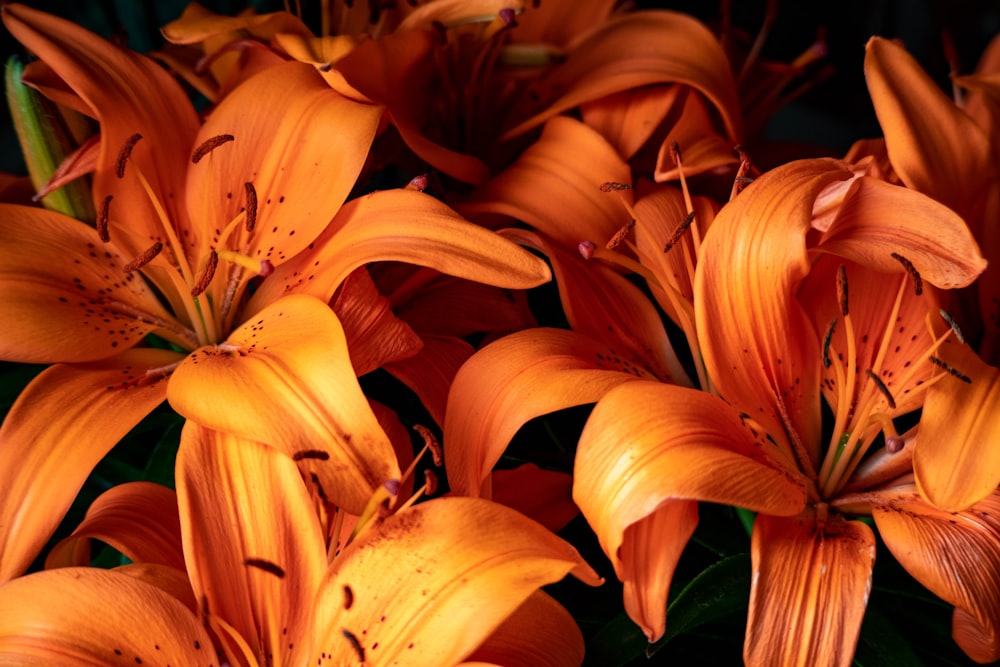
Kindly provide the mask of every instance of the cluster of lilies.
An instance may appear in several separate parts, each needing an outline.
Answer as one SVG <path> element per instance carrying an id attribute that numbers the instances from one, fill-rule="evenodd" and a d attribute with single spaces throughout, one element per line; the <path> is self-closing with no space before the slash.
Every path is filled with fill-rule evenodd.
<path id="1" fill-rule="evenodd" d="M 33 180 L 0 178 L 0 360 L 48 365 L 20 394 L 0 428 L 0 663 L 52 665 L 580 665 L 585 641 L 572 615 L 541 588 L 571 575 L 592 586 L 603 579 L 558 532 L 580 512 L 623 586 L 624 610 L 651 643 L 665 635 L 671 579 L 706 501 L 752 512 L 751 585 L 743 657 L 747 665 L 851 665 L 871 588 L 877 537 L 912 577 L 953 608 L 953 641 L 977 663 L 1000 657 L 1000 41 L 948 97 L 895 41 L 870 39 L 863 69 L 885 139 L 859 141 L 843 158 L 809 158 L 758 168 L 752 161 L 766 118 L 823 55 L 817 46 L 791 64 L 773 63 L 686 15 L 664 10 L 624 11 L 611 1 L 430 0 L 410 3 L 324 3 L 317 37 L 294 11 L 221 17 L 193 3 L 162 31 L 169 46 L 148 57 L 23 4 L 3 4 L 2 23 L 35 58 L 7 80 L 15 111 Z M 96 465 L 164 400 L 182 418 L 172 488 L 140 480 L 114 486 L 96 499 L 71 535 L 46 546 Z M 593 404 L 567 470 L 498 464 L 524 424 L 559 410 Z M 368 396 L 359 379 L 377 371 L 417 398 L 430 422 L 407 424 L 391 398 Z M 539 327 L 526 291 L 552 281 L 566 325 Z M 111 570 L 91 566 L 94 539 L 112 545 L 128 562 Z"/>

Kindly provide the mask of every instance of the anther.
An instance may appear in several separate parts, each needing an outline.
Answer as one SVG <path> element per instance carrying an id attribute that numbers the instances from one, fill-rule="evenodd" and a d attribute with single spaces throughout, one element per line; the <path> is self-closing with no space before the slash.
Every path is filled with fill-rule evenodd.
<path id="1" fill-rule="evenodd" d="M 920 296 L 922 294 L 923 288 L 922 278 L 911 262 L 905 257 L 897 253 L 891 253 L 891 257 L 900 263 L 906 271 L 914 284 L 914 292 L 916 296 Z"/>
<path id="2" fill-rule="evenodd" d="M 962 333 L 956 322 L 953 319 L 945 310 L 939 310 L 940 314 L 942 317 L 948 324 L 952 330 L 956 337 L 959 342 L 964 343 L 964 338 Z"/>
<path id="3" fill-rule="evenodd" d="M 104 199 L 101 206 L 96 224 L 96 229 L 98 233 L 100 240 L 105 243 L 110 242 L 109 228 L 109 212 L 110 204 L 113 198 L 113 195 L 107 195 Z"/>
<path id="4" fill-rule="evenodd" d="M 197 164 L 206 156 L 218 147 L 235 139 L 233 135 L 227 134 L 222 134 L 210 138 L 206 140 L 196 148 L 191 157 L 192 163 Z"/>
<path id="5" fill-rule="evenodd" d="M 578 252 L 586 261 L 592 258 L 596 249 L 596 245 L 591 241 L 581 241 L 578 245 Z"/>
<path id="6" fill-rule="evenodd" d="M 866 369 L 866 374 L 875 384 L 878 389 L 886 399 L 890 408 L 895 410 L 896 406 L 894 398 L 888 388 L 880 378 L 870 369 Z"/>
<path id="7" fill-rule="evenodd" d="M 162 251 L 163 247 L 162 242 L 155 242 L 153 245 L 123 267 L 123 272 L 130 273 L 136 271 L 144 267 L 150 262 Z"/>
<path id="8" fill-rule="evenodd" d="M 365 651 L 357 637 L 350 631 L 342 628 L 341 633 L 349 642 L 356 653 L 360 662 L 365 663 Z"/>
<path id="9" fill-rule="evenodd" d="M 971 379 L 944 361 L 934 356 L 927 357 L 930 362 L 946 371 L 955 377 L 966 383 L 971 384 Z"/>
<path id="10" fill-rule="evenodd" d="M 329 460 L 330 456 L 328 452 L 321 450 L 302 450 L 294 453 L 292 457 L 294 461 L 298 461 L 308 459 Z"/>
<path id="11" fill-rule="evenodd" d="M 416 424 L 412 427 L 423 439 L 426 447 L 430 450 L 434 466 L 439 467 L 443 465 L 443 451 L 439 442 L 434 434 L 427 428 L 420 424 Z"/>
<path id="12" fill-rule="evenodd" d="M 663 250 L 664 253 L 669 252 L 683 236 L 691 226 L 693 224 L 696 215 L 694 211 L 690 211 L 666 243 Z"/>
<path id="13" fill-rule="evenodd" d="M 207 288 L 213 279 L 218 263 L 218 253 L 213 249 L 210 254 L 204 270 L 191 290 L 191 296 L 196 297 L 203 293 Z"/>
<path id="14" fill-rule="evenodd" d="M 837 271 L 836 282 L 838 301 L 841 316 L 845 317 L 849 314 L 848 291 L 848 285 L 846 273 L 846 269 L 844 265 L 840 265 Z"/>
<path id="15" fill-rule="evenodd" d="M 116 161 L 116 174 L 119 179 L 124 178 L 125 168 L 126 164 L 136 143 L 142 138 L 142 134 L 136 133 L 128 138 L 120 151 Z"/>
<path id="16" fill-rule="evenodd" d="M 616 182 L 606 182 L 600 185 L 600 190 L 603 192 L 608 192 L 628 190 L 632 189 L 632 185 L 628 183 Z"/>
<path id="17" fill-rule="evenodd" d="M 424 487 L 424 491 L 425 495 L 430 496 L 437 492 L 438 480 L 436 475 L 431 469 L 424 469 L 424 476 L 425 480 Z"/>
<path id="18" fill-rule="evenodd" d="M 618 230 L 606 244 L 606 249 L 611 250 L 615 249 L 623 242 L 634 227 L 637 222 L 633 219 L 629 221 Z"/>
<path id="19" fill-rule="evenodd" d="M 354 596 L 352 588 L 348 585 L 343 585 L 342 591 L 343 589 L 344 601 L 343 608 L 346 610 L 350 610 L 353 605 L 354 600 Z"/>
<path id="20" fill-rule="evenodd" d="M 257 209 L 258 203 L 256 190 L 251 182 L 245 182 L 246 200 L 246 216 L 245 225 L 247 232 L 252 232 L 255 228 L 257 217 Z"/>
<path id="21" fill-rule="evenodd" d="M 682 159 L 681 151 L 677 142 L 673 142 L 671 149 L 671 156 L 675 164 L 681 165 Z"/>
<path id="22" fill-rule="evenodd" d="M 267 572 L 279 578 L 284 578 L 286 572 L 280 566 L 270 561 L 263 559 L 249 558 L 244 560 L 244 565 L 257 568 Z"/>
<path id="23" fill-rule="evenodd" d="M 825 334 L 823 342 L 823 352 L 822 357 L 824 368 L 829 368 L 831 364 L 829 353 L 833 335 L 834 333 L 837 322 L 837 318 L 834 318 L 830 323 Z"/>

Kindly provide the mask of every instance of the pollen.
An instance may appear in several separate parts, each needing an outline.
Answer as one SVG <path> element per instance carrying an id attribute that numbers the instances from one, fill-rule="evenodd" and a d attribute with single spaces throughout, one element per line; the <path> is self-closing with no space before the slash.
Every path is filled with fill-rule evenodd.
<path id="1" fill-rule="evenodd" d="M 246 195 L 246 214 L 245 227 L 248 232 L 253 232 L 256 225 L 258 204 L 257 194 L 255 188 L 251 182 L 244 183 Z"/>
<path id="2" fill-rule="evenodd" d="M 194 286 L 191 289 L 191 296 L 196 297 L 203 293 L 208 287 L 214 277 L 218 263 L 218 253 L 214 250 L 212 250 L 206 263 L 205 267 Z"/>
<path id="3" fill-rule="evenodd" d="M 191 159 L 192 163 L 197 164 L 206 156 L 223 144 L 234 141 L 235 137 L 229 134 L 221 134 L 208 139 L 198 146 L 193 153 Z"/>
<path id="4" fill-rule="evenodd" d="M 684 235 L 694 222 L 696 215 L 694 211 L 690 211 L 666 243 L 663 250 L 664 253 L 668 253 Z"/>
<path id="5" fill-rule="evenodd" d="M 128 138 L 120 151 L 116 161 L 116 174 L 119 179 L 124 178 L 126 164 L 131 154 L 134 147 L 138 141 L 142 139 L 142 135 L 137 132 Z"/>
<path id="6" fill-rule="evenodd" d="M 923 284 L 921 276 L 912 263 L 905 257 L 897 253 L 891 253 L 891 257 L 900 263 L 906 271 L 914 285 L 914 291 L 915 295 L 920 296 L 923 291 Z"/>
<path id="7" fill-rule="evenodd" d="M 155 257 L 159 255 L 163 248 L 162 242 L 156 242 L 136 258 L 125 265 L 122 270 L 126 273 L 130 273 L 139 270 L 151 262 Z"/>
<path id="8" fill-rule="evenodd" d="M 102 202 L 98 217 L 96 224 L 96 229 L 102 242 L 107 243 L 110 241 L 109 228 L 109 220 L 110 204 L 113 198 L 113 195 L 107 195 Z"/>
<path id="9" fill-rule="evenodd" d="M 849 315 L 848 285 L 845 265 L 840 265 L 837 270 L 836 283 L 838 302 L 841 316 L 846 317 Z"/>

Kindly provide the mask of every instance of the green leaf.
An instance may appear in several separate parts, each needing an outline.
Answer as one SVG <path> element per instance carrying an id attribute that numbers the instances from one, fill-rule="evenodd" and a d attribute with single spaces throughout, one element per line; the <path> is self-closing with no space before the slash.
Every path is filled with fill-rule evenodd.
<path id="1" fill-rule="evenodd" d="M 922 667 L 926 664 L 919 658 L 912 648 L 911 641 L 898 632 L 889 619 L 874 608 L 869 607 L 865 614 L 854 662 L 855 667 Z"/>
<path id="2" fill-rule="evenodd" d="M 710 566 L 693 579 L 668 606 L 666 632 L 660 640 L 648 646 L 646 655 L 651 656 L 661 649 L 672 639 L 710 622 L 747 609 L 749 597 L 751 563 L 749 554 L 739 554 L 721 560 Z"/>

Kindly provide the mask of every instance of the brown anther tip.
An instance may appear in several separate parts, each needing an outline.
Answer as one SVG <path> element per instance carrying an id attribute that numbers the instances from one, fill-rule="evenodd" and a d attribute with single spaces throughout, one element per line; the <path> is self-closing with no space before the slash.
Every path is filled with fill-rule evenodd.
<path id="1" fill-rule="evenodd" d="M 443 450 L 436 436 L 426 427 L 420 424 L 414 424 L 413 429 L 420 434 L 425 443 L 427 449 L 431 452 L 432 460 L 435 466 L 439 467 L 443 465 Z"/>
<path id="2" fill-rule="evenodd" d="M 342 589 L 344 597 L 344 601 L 343 608 L 346 610 L 350 610 L 353 605 L 354 600 L 354 596 L 352 588 L 348 585 L 343 585 Z"/>
<path id="3" fill-rule="evenodd" d="M 333 68 L 334 63 L 332 61 L 324 63 L 317 68 L 320 72 L 325 73 L 330 72 Z"/>
<path id="4" fill-rule="evenodd" d="M 191 296 L 196 297 L 200 295 L 206 290 L 214 276 L 218 263 L 218 253 L 213 249 L 211 251 L 205 267 L 191 291 Z"/>
<path id="5" fill-rule="evenodd" d="M 836 285 L 839 309 L 842 317 L 848 316 L 849 312 L 848 285 L 845 266 L 841 264 L 838 267 L 836 279 Z"/>
<path id="6" fill-rule="evenodd" d="M 196 148 L 192 155 L 192 163 L 197 164 L 206 156 L 218 147 L 235 139 L 233 135 L 227 134 L 222 134 L 210 138 L 206 140 Z"/>
<path id="7" fill-rule="evenodd" d="M 671 148 L 671 155 L 673 160 L 675 164 L 680 165 L 682 161 L 682 157 L 678 142 L 673 142 Z"/>
<path id="8" fill-rule="evenodd" d="M 960 343 L 964 343 L 965 340 L 961 330 L 958 325 L 950 315 L 943 309 L 938 312 L 947 323 Z"/>
<path id="9" fill-rule="evenodd" d="M 246 204 L 246 216 L 245 227 L 248 232 L 253 232 L 256 225 L 258 204 L 257 194 L 255 188 L 251 182 L 245 182 Z"/>
<path id="10" fill-rule="evenodd" d="M 877 388 L 883 395 L 886 399 L 890 409 L 896 409 L 896 403 L 893 396 L 888 388 L 873 370 L 869 369 L 866 369 L 866 374 L 875 384 Z"/>
<path id="11" fill-rule="evenodd" d="M 905 447 L 905 442 L 903 438 L 899 437 L 887 437 L 885 441 L 885 448 L 888 453 L 893 454 L 900 452 Z"/>
<path id="12" fill-rule="evenodd" d="M 669 252 L 683 236 L 693 223 L 697 214 L 693 211 L 688 213 L 688 214 L 665 244 L 663 251 L 665 253 Z"/>
<path id="13" fill-rule="evenodd" d="M 124 273 L 130 273 L 141 269 L 154 259 L 162 250 L 163 246 L 162 242 L 156 242 L 145 251 L 138 257 L 123 266 Z"/>
<path id="14" fill-rule="evenodd" d="M 617 231 L 613 237 L 606 243 L 606 249 L 610 250 L 614 250 L 623 242 L 634 227 L 636 223 L 635 219 L 631 219 Z"/>
<path id="15" fill-rule="evenodd" d="M 600 190 L 603 192 L 607 192 L 628 190 L 632 189 L 632 185 L 628 183 L 618 182 L 605 182 L 600 185 Z"/>
<path id="16" fill-rule="evenodd" d="M 435 473 L 430 469 L 424 469 L 424 476 L 425 480 L 424 489 L 425 493 L 428 497 L 436 493 L 438 486 L 438 479 Z"/>
<path id="17" fill-rule="evenodd" d="M 134 147 L 138 141 L 142 139 L 141 133 L 136 133 L 127 138 L 116 160 L 116 176 L 120 179 L 124 177 L 125 167 Z"/>
<path id="18" fill-rule="evenodd" d="M 258 275 L 262 277 L 266 277 L 270 275 L 274 272 L 275 268 L 273 264 L 270 260 L 265 259 L 261 260 Z"/>
<path id="19" fill-rule="evenodd" d="M 100 239 L 104 243 L 110 242 L 109 227 L 109 214 L 110 204 L 113 199 L 113 195 L 107 195 L 104 199 L 102 203 L 96 224 L 96 229 Z"/>
<path id="20" fill-rule="evenodd" d="M 391 496 L 395 497 L 399 494 L 401 487 L 401 481 L 397 479 L 388 479 L 383 484 L 384 488 L 389 492 Z"/>
<path id="21" fill-rule="evenodd" d="M 279 578 L 284 578 L 285 574 L 285 570 L 275 563 L 265 559 L 251 558 L 244 559 L 244 565 L 262 570 Z"/>
<path id="22" fill-rule="evenodd" d="M 596 249 L 596 244 L 590 241 L 581 241 L 578 245 L 578 253 L 586 260 L 590 260 L 593 256 Z"/>
<path id="23" fill-rule="evenodd" d="M 909 276 L 914 285 L 914 292 L 916 296 L 920 296 L 923 291 L 923 284 L 921 276 L 912 263 L 905 257 L 892 251 L 891 257 L 901 264 Z"/>

